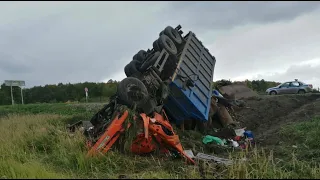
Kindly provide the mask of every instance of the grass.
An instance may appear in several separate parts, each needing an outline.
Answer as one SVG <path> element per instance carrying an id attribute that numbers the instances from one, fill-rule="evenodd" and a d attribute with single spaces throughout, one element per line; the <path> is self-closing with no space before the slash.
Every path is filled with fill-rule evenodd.
<path id="1" fill-rule="evenodd" d="M 75 121 L 79 117 L 83 118 L 90 117 L 101 105 L 94 106 L 87 108 L 91 105 L 82 106 L 78 105 L 54 104 L 47 104 L 43 105 L 7 106 L 0 106 L 0 111 L 2 115 L 0 118 L 0 141 L 1 145 L 0 150 L 0 178 L 117 178 L 122 175 L 131 178 L 171 178 L 175 179 L 182 178 L 320 178 L 319 156 L 320 118 L 315 118 L 309 121 L 284 127 L 280 133 L 284 141 L 275 153 L 267 151 L 257 148 L 252 151 L 238 152 L 230 153 L 230 157 L 236 162 L 228 167 L 224 167 L 210 163 L 200 162 L 198 166 L 188 166 L 182 160 L 155 156 L 142 157 L 128 154 L 124 155 L 116 151 L 110 151 L 107 155 L 93 158 L 85 158 L 87 150 L 84 145 L 84 138 L 80 132 L 77 132 L 73 135 L 68 134 L 65 129 L 66 122 Z M 298 148 L 291 148 L 295 144 Z M 241 160 L 244 158 L 248 159 L 245 161 Z M 201 139 L 195 135 L 200 141 Z"/>

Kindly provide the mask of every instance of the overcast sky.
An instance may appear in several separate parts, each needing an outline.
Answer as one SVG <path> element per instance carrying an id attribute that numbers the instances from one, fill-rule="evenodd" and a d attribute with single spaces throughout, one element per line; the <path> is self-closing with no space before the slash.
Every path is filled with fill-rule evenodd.
<path id="1" fill-rule="evenodd" d="M 195 32 L 197 36 L 217 59 L 214 76 L 214 80 L 225 79 L 237 80 L 254 79 L 261 79 L 279 81 L 288 81 L 297 78 L 307 83 L 311 83 L 320 88 L 320 2 L 314 2 L 195 2 L 71 2 L 20 2 L 7 2 L 0 2 L 0 80 L 25 80 L 28 86 L 41 85 L 59 83 L 92 81 L 96 82 L 111 79 L 122 80 L 125 76 L 123 68 L 140 49 L 146 49 L 151 48 L 160 31 L 168 25 L 174 26 L 181 24 L 184 32 L 191 31 Z"/>

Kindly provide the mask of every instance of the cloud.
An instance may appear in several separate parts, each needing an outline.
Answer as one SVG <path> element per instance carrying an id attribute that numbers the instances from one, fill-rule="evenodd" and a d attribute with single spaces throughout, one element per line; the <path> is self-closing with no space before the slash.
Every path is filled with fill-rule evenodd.
<path id="1" fill-rule="evenodd" d="M 68 82 L 101 81 L 113 78 L 120 80 L 125 77 L 123 68 L 139 50 L 151 48 L 160 31 L 168 25 L 174 26 L 181 24 L 185 33 L 190 30 L 196 33 L 198 38 L 208 47 L 217 60 L 215 72 L 215 79 L 251 76 L 267 72 L 282 73 L 291 66 L 300 62 L 320 57 L 318 49 L 320 45 L 319 3 L 315 2 L 248 2 L 242 3 L 232 2 L 107 2 L 49 2 L 0 2 L 0 76 L 4 79 L 25 79 L 28 86 L 51 83 Z"/>
<path id="2" fill-rule="evenodd" d="M 216 73 L 215 77 L 218 79 L 223 77 L 234 78 L 251 74 L 257 74 L 265 72 L 284 72 L 289 66 L 320 57 L 320 52 L 318 47 L 320 47 L 320 36 L 318 32 L 320 31 L 320 24 L 317 23 L 320 16 L 319 10 L 318 12 L 310 13 L 299 17 L 294 20 L 283 23 L 273 23 L 265 25 L 256 25 L 248 27 L 240 27 L 230 31 L 216 38 L 214 43 L 210 47 L 217 59 Z"/>
<path id="3" fill-rule="evenodd" d="M 319 72 L 320 66 L 320 59 L 316 59 L 308 61 L 302 62 L 298 64 L 290 66 L 287 70 L 281 73 L 263 74 L 258 74 L 255 79 L 266 79 L 281 82 L 289 81 L 293 81 L 295 79 L 299 79 L 299 80 L 308 84 L 313 84 L 314 89 L 315 88 L 320 88 L 320 70 Z"/>
<path id="4" fill-rule="evenodd" d="M 204 29 L 202 30 L 207 31 L 213 29 L 219 29 L 223 30 L 249 24 L 263 24 L 268 23 L 283 22 L 292 20 L 299 16 L 304 14 L 309 13 L 319 8 L 320 4 L 317 2 L 255 2 L 231 2 L 233 1 L 225 2 L 200 2 L 190 1 L 188 2 L 174 2 L 170 9 L 175 16 L 179 16 L 185 21 L 190 23 L 189 25 L 195 28 Z M 172 16 L 172 14 L 168 14 L 168 16 Z"/>

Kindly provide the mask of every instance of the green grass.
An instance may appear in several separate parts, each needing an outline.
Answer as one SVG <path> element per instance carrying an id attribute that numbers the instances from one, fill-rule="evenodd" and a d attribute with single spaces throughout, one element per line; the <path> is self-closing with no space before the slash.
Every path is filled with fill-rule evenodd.
<path id="1" fill-rule="evenodd" d="M 75 120 L 79 117 L 90 117 L 100 105 L 89 108 L 84 106 L 80 106 L 61 104 L 40 104 L 42 105 L 8 106 L 0 106 L 0 110 L 4 115 L 0 119 L 0 159 L 0 177 L 5 178 L 118 178 L 121 174 L 133 178 L 171 178 L 175 179 L 180 178 L 320 178 L 319 156 L 320 119 L 316 118 L 310 121 L 284 127 L 281 133 L 285 141 L 279 148 L 283 150 L 280 158 L 270 152 L 265 151 L 262 149 L 256 149 L 252 151 L 238 153 L 234 152 L 229 155 L 235 162 L 231 167 L 223 167 L 210 163 L 199 162 L 199 166 L 188 166 L 180 159 L 165 158 L 154 155 L 145 157 L 119 153 L 115 150 L 109 151 L 107 155 L 93 158 L 85 158 L 87 150 L 84 145 L 84 138 L 80 132 L 77 132 L 73 135 L 68 134 L 65 129 L 65 125 L 70 119 Z M 201 141 L 201 136 L 194 135 L 187 138 L 195 137 Z M 247 162 L 240 161 L 246 156 Z M 297 148 L 292 148 L 292 145 L 297 145 Z"/>
<path id="2" fill-rule="evenodd" d="M 282 136 L 282 140 L 281 149 L 279 153 L 286 154 L 287 154 L 290 149 L 292 151 L 291 152 L 296 154 L 296 158 L 300 160 L 309 160 L 317 162 L 320 162 L 320 130 L 319 132 L 320 126 L 320 117 L 316 117 L 308 121 L 292 124 L 288 126 L 287 126 L 280 131 L 280 135 Z"/>

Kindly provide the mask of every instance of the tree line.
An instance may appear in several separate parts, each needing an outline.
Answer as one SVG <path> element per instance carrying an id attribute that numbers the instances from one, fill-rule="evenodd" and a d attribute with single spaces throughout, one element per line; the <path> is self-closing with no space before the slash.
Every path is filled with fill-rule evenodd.
<path id="1" fill-rule="evenodd" d="M 103 102 L 105 101 L 116 92 L 118 82 L 116 81 L 110 80 L 106 83 L 100 83 L 88 82 L 72 84 L 71 83 L 65 84 L 60 83 L 56 85 L 56 84 L 41 86 L 35 86 L 31 88 L 27 88 L 23 89 L 23 98 L 25 104 L 38 103 L 52 103 L 73 101 L 84 102 L 86 101 L 84 88 L 88 87 L 88 102 Z M 11 104 L 11 92 L 10 87 L 6 86 L 2 83 L 0 91 L 0 105 L 6 105 Z M 17 104 L 22 104 L 21 95 L 21 91 L 20 87 L 12 87 L 13 91 L 14 103 Z"/>
<path id="2" fill-rule="evenodd" d="M 118 81 L 110 80 L 106 83 L 98 83 L 88 82 L 72 84 L 61 84 L 63 83 L 41 86 L 36 86 L 29 88 L 23 89 L 23 96 L 25 104 L 38 103 L 51 103 L 64 102 L 72 101 L 85 102 L 85 87 L 88 87 L 89 102 L 106 102 L 110 96 L 116 93 Z M 261 80 L 257 80 L 249 81 L 249 80 L 233 82 L 229 80 L 223 80 L 225 79 L 213 82 L 213 88 L 234 83 L 243 83 L 253 90 L 262 93 L 268 88 L 276 86 L 280 84 L 279 82 Z M 0 91 L 0 105 L 7 105 L 11 104 L 11 94 L 10 87 L 6 86 L 2 83 Z M 13 87 L 13 95 L 15 104 L 22 104 L 20 87 Z"/>

